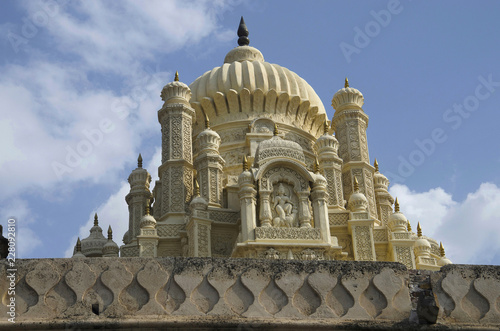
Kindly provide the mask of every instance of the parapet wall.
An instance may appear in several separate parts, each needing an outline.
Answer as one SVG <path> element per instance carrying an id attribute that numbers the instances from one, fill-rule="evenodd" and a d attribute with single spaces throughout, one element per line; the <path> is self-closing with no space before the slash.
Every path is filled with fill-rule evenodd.
<path id="1" fill-rule="evenodd" d="M 210 328 L 223 327 L 255 330 L 272 328 L 317 329 L 373 328 L 398 329 L 418 328 L 423 323 L 431 323 L 426 328 L 453 326 L 464 328 L 498 328 L 500 324 L 500 267 L 453 265 L 446 266 L 439 272 L 428 272 L 419 278 L 414 270 L 411 278 L 407 269 L 400 263 L 325 261 L 266 260 L 209 258 L 82 258 L 78 259 L 38 259 L 16 261 L 15 312 L 15 324 L 8 321 L 10 307 L 9 284 L 6 261 L 2 262 L 0 318 L 0 329 L 77 329 L 98 327 L 110 327 L 115 329 Z"/>

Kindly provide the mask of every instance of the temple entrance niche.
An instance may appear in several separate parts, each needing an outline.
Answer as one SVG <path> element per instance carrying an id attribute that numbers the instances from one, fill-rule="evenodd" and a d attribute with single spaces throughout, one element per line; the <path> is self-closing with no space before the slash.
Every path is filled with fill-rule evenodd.
<path id="1" fill-rule="evenodd" d="M 275 227 L 299 227 L 298 214 L 298 210 L 299 200 L 297 195 L 294 191 L 293 186 L 285 182 L 279 182 L 273 185 L 274 188 L 271 196 L 272 212 L 272 225 Z"/>

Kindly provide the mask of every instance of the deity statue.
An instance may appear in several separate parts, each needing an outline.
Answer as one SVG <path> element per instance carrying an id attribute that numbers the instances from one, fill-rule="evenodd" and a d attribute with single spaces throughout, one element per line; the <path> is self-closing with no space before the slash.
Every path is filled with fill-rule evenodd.
<path id="1" fill-rule="evenodd" d="M 280 183 L 276 192 L 273 198 L 273 208 L 275 209 L 277 216 L 273 220 L 273 225 L 276 227 L 293 227 L 296 216 L 296 212 L 294 210 L 294 205 L 291 199 L 287 194 L 287 192 L 283 184 Z"/>

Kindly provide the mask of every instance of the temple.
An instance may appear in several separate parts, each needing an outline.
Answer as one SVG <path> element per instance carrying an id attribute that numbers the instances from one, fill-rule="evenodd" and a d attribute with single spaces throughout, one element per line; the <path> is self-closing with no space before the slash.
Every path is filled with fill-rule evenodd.
<path id="1" fill-rule="evenodd" d="M 364 96 L 345 79 L 344 87 L 335 92 L 331 103 L 335 111 L 332 120 L 328 119 L 323 103 L 310 85 L 295 73 L 279 65 L 266 62 L 262 53 L 249 45 L 248 30 L 242 18 L 238 31 L 238 46 L 228 52 L 222 65 L 206 72 L 188 86 L 180 81 L 177 72 L 173 82 L 168 83 L 160 93 L 164 103 L 158 114 L 162 135 L 162 160 L 158 170 L 159 177 L 151 191 L 152 177 L 143 166 L 140 154 L 137 167 L 129 176 L 130 192 L 125 198 L 129 211 L 128 228 L 119 251 L 121 257 L 160 257 L 173 256 L 196 257 L 241 257 L 265 259 L 377 261 L 400 262 L 410 269 L 438 270 L 451 262 L 445 255 L 443 245 L 423 235 L 419 224 L 415 234 L 400 208 L 404 210 L 404 200 L 400 204 L 388 192 L 389 181 L 379 170 L 378 162 L 370 159 L 366 133 L 370 111 L 364 112 Z M 90 235 L 75 246 L 75 256 L 118 256 L 118 249 L 109 230 L 107 239 L 102 235 L 97 216 Z"/>

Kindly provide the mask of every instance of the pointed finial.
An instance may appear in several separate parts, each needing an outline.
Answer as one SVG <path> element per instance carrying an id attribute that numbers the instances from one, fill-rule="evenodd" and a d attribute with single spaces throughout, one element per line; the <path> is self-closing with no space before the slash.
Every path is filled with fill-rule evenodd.
<path id="1" fill-rule="evenodd" d="M 420 224 L 418 221 L 417 230 L 417 235 L 418 237 L 422 237 L 422 229 Z"/>
<path id="2" fill-rule="evenodd" d="M 179 75 L 177 70 L 174 77 L 174 81 L 178 82 L 179 80 Z"/>
<path id="3" fill-rule="evenodd" d="M 142 156 L 143 155 L 139 154 L 138 159 L 138 168 L 142 168 L 143 161 Z"/>
<path id="4" fill-rule="evenodd" d="M 317 158 L 315 158 L 314 169 L 313 168 L 314 172 L 314 173 L 318 174 L 319 172 L 319 163 Z"/>
<path id="5" fill-rule="evenodd" d="M 408 219 L 407 227 L 407 231 L 410 232 L 412 231 L 411 225 L 409 220 Z"/>
<path id="6" fill-rule="evenodd" d="M 249 32 L 242 15 L 240 22 L 237 32 L 238 37 L 239 37 L 238 41 L 238 45 L 241 46 L 245 46 L 249 45 L 250 40 L 248 39 Z"/>
<path id="7" fill-rule="evenodd" d="M 354 175 L 354 188 L 353 186 L 354 192 L 358 192 L 359 190 L 359 184 L 357 179 Z"/>
<path id="8" fill-rule="evenodd" d="M 440 252 L 440 256 L 442 257 L 445 257 L 445 250 L 443 245 L 441 241 L 440 243 L 440 249 L 439 247 Z"/>
<path id="9" fill-rule="evenodd" d="M 279 134 L 278 127 L 278 126 L 275 122 L 274 127 L 274 136 L 277 136 Z"/>
<path id="10" fill-rule="evenodd" d="M 346 76 L 345 81 L 344 88 L 348 88 L 349 86 L 348 78 Z"/>
<path id="11" fill-rule="evenodd" d="M 76 252 L 81 252 L 81 241 L 79 237 L 78 237 L 76 245 Z"/>
<path id="12" fill-rule="evenodd" d="M 112 240 L 112 229 L 110 225 L 109 224 L 108 231 L 108 240 Z"/>
<path id="13" fill-rule="evenodd" d="M 243 158 L 243 171 L 247 171 L 249 167 L 248 165 L 248 161 L 246 155 L 244 155 Z"/>
<path id="14" fill-rule="evenodd" d="M 150 215 L 150 207 L 149 203 L 146 203 L 145 209 L 145 213 L 146 215 Z"/>
<path id="15" fill-rule="evenodd" d="M 375 171 L 378 172 L 379 172 L 379 166 L 376 158 L 375 157 L 374 163 Z"/>
<path id="16" fill-rule="evenodd" d="M 97 213 L 95 213 L 94 220 L 94 226 L 98 226 L 98 218 Z"/>
<path id="17" fill-rule="evenodd" d="M 324 134 L 328 134 L 329 129 L 328 120 L 325 120 L 324 125 Z"/>
<path id="18" fill-rule="evenodd" d="M 205 120 L 205 128 L 208 129 L 210 128 L 210 124 L 209 120 L 208 115 L 207 116 L 205 112 L 204 114 Z"/>
<path id="19" fill-rule="evenodd" d="M 396 196 L 395 205 L 395 212 L 399 212 L 400 210 L 399 201 L 398 203 L 398 199 Z"/>
<path id="20" fill-rule="evenodd" d="M 200 189 L 198 181 L 196 177 L 194 179 L 194 186 L 195 196 L 200 196 Z"/>

